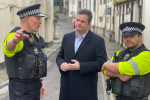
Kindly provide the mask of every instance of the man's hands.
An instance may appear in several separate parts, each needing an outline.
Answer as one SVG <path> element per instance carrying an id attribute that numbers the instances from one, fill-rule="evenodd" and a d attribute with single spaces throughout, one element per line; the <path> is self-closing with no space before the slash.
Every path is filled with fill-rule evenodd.
<path id="1" fill-rule="evenodd" d="M 61 64 L 60 69 L 65 72 L 68 71 L 70 71 L 70 65 L 67 63 L 65 62 Z"/>
<path id="2" fill-rule="evenodd" d="M 80 70 L 80 65 L 78 61 L 76 60 L 70 60 L 75 63 L 73 64 L 69 64 L 71 68 L 71 70 Z"/>
<path id="3" fill-rule="evenodd" d="M 101 70 L 104 76 L 104 72 L 106 68 L 103 66 L 102 66 Z"/>
<path id="4" fill-rule="evenodd" d="M 105 68 L 106 69 L 116 74 L 120 74 L 118 66 L 118 63 L 114 63 L 106 62 L 102 65 L 101 71 L 104 72 Z"/>
<path id="5" fill-rule="evenodd" d="M 23 29 L 19 29 L 21 30 L 17 30 L 15 35 L 14 38 L 15 43 L 18 43 L 22 40 L 29 37 L 29 35 L 23 34 Z"/>
<path id="6" fill-rule="evenodd" d="M 76 60 L 70 60 L 75 63 L 74 64 L 70 64 L 69 62 L 69 64 L 65 62 L 61 64 L 60 69 L 65 72 L 67 71 L 74 70 L 80 70 L 80 65 L 78 61 Z"/>
<path id="7" fill-rule="evenodd" d="M 12 51 L 16 48 L 17 43 L 18 43 L 22 40 L 29 37 L 29 35 L 23 34 L 23 29 L 19 29 L 21 30 L 17 30 L 15 34 L 13 39 L 9 39 L 7 42 L 6 47 L 7 50 Z"/>
<path id="8" fill-rule="evenodd" d="M 120 75 L 120 74 L 117 63 L 115 63 L 105 62 L 102 67 L 101 69 L 103 74 L 104 74 L 105 69 L 107 69 L 106 74 L 108 77 L 117 77 L 121 79 L 119 80 L 123 80 L 121 81 L 125 82 L 132 78 L 132 76 L 128 75 Z"/>
<path id="9" fill-rule="evenodd" d="M 117 75 L 119 79 L 120 77 L 120 81 L 121 79 L 124 83 L 125 82 L 132 78 L 132 76 L 126 75 Z"/>
<path id="10" fill-rule="evenodd" d="M 106 68 L 105 66 L 108 65 L 106 64 L 110 62 L 105 62 L 102 66 L 101 70 L 104 76 L 104 72 Z"/>

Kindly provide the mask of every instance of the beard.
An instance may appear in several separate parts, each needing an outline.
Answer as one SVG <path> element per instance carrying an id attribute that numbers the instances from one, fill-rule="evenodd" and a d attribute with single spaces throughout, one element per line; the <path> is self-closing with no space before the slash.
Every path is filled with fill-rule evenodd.
<path id="1" fill-rule="evenodd" d="M 38 26 L 34 28 L 35 27 L 28 26 L 30 30 L 30 31 L 34 32 L 38 32 L 39 31 L 39 27 Z"/>
<path id="2" fill-rule="evenodd" d="M 130 49 L 131 50 L 133 50 L 138 47 L 139 44 L 133 44 L 132 42 L 128 41 L 129 42 L 132 44 L 128 46 L 126 43 L 126 47 Z"/>
<path id="3" fill-rule="evenodd" d="M 36 29 L 30 28 L 32 32 L 38 32 L 39 30 L 40 29 Z"/>
<path id="4" fill-rule="evenodd" d="M 130 47 L 127 47 L 132 50 L 133 48 L 133 50 L 138 46 L 134 46 Z"/>

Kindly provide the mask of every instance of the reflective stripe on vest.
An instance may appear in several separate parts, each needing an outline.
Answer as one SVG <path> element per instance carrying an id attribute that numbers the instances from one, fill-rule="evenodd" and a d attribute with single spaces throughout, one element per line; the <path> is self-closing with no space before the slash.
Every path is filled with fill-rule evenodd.
<path id="1" fill-rule="evenodd" d="M 136 75 L 140 75 L 140 71 L 138 66 L 136 62 L 135 61 L 131 59 L 132 60 L 127 61 L 130 62 L 131 66 L 132 65 Z"/>

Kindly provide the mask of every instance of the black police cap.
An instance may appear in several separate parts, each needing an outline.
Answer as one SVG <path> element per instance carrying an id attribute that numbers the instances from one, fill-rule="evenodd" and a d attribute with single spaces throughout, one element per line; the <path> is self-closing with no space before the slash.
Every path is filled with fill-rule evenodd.
<path id="1" fill-rule="evenodd" d="M 41 14 L 40 9 L 41 4 L 36 4 L 34 5 L 28 6 L 18 11 L 17 14 L 18 15 L 20 16 L 20 19 L 22 19 L 26 17 L 27 16 L 38 16 L 45 17 L 43 16 L 45 15 Z"/>
<path id="2" fill-rule="evenodd" d="M 142 32 L 145 28 L 146 27 L 142 24 L 134 22 L 125 22 L 127 23 L 123 23 L 120 25 L 120 29 L 122 32 L 123 37 L 125 35 L 134 35 L 138 33 L 141 33 L 142 35 Z"/>

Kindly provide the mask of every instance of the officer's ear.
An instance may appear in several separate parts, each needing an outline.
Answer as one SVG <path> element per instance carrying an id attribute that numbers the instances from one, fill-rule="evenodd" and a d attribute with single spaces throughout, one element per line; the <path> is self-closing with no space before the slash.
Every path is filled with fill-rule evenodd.
<path id="1" fill-rule="evenodd" d="M 27 15 L 24 19 L 27 24 L 29 24 L 29 17 Z"/>
<path id="2" fill-rule="evenodd" d="M 28 16 L 27 16 L 24 18 L 27 23 L 28 20 Z"/>
<path id="3" fill-rule="evenodd" d="M 27 16 L 24 18 L 27 23 L 31 22 L 30 21 L 30 17 L 32 16 Z"/>
<path id="4" fill-rule="evenodd" d="M 142 41 L 142 35 L 139 36 L 140 41 Z"/>

